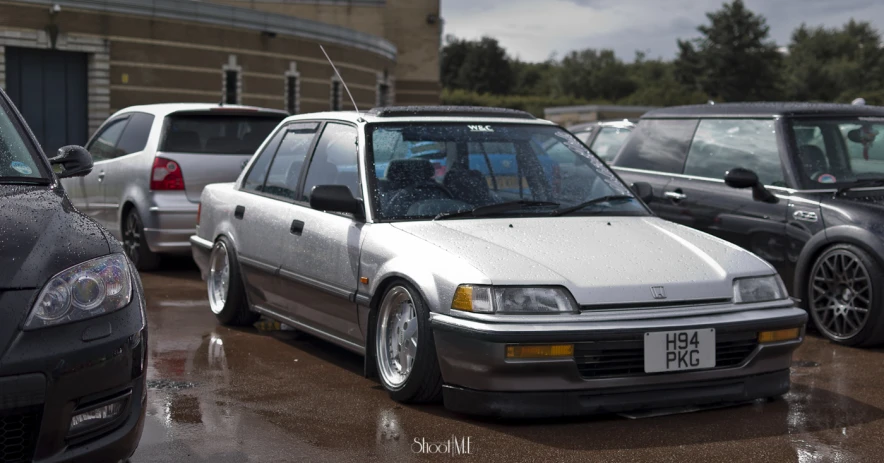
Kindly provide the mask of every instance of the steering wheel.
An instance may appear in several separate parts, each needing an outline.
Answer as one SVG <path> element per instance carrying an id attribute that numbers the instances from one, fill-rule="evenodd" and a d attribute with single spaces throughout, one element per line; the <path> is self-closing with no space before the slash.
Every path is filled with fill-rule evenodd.
<path id="1" fill-rule="evenodd" d="M 400 190 L 392 196 L 387 205 L 386 210 L 388 216 L 399 216 L 405 214 L 410 204 L 415 202 L 418 198 L 422 200 L 427 199 L 434 199 L 430 197 L 422 197 L 416 193 L 420 190 L 433 190 L 438 193 L 442 193 L 446 196 L 440 199 L 454 199 L 453 194 L 444 186 L 431 180 L 423 183 L 412 185 Z"/>

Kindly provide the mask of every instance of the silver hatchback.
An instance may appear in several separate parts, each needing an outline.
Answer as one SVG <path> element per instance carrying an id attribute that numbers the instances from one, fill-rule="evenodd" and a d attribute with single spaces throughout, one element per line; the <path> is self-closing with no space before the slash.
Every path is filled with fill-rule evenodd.
<path id="1" fill-rule="evenodd" d="M 236 183 L 209 185 L 202 192 L 202 212 L 197 235 L 191 237 L 193 254 L 207 283 L 210 307 L 222 324 L 245 325 L 264 315 L 364 355 L 366 375 L 376 374 L 393 399 L 409 403 L 443 399 L 447 407 L 460 412 L 522 417 L 593 413 L 652 407 L 744 401 L 781 395 L 790 389 L 791 352 L 803 341 L 806 313 L 794 307 L 773 267 L 754 255 L 717 238 L 656 218 L 632 191 L 646 191 L 646 184 L 629 188 L 566 130 L 523 112 L 483 108 L 381 108 L 362 114 L 342 112 L 299 115 L 286 119 L 264 144 Z"/>
<path id="2" fill-rule="evenodd" d="M 223 106 L 208 104 L 160 104 L 129 107 L 114 114 L 96 132 L 86 146 L 94 160 L 94 168 L 88 176 L 61 180 L 74 205 L 110 230 L 123 243 L 127 253 L 140 271 L 155 268 L 160 254 L 188 254 L 190 249 L 188 238 L 194 232 L 202 189 L 206 184 L 233 181 L 266 137 L 287 114 L 281 111 L 242 106 Z"/>

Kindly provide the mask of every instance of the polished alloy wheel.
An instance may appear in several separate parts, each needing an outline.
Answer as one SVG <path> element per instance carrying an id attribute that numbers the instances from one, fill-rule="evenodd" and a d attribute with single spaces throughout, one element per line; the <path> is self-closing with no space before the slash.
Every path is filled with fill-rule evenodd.
<path id="1" fill-rule="evenodd" d="M 122 244 L 126 253 L 133 262 L 138 265 L 139 251 L 141 243 L 141 235 L 142 231 L 140 221 L 138 217 L 135 213 L 129 213 L 126 218 L 123 234 Z"/>
<path id="2" fill-rule="evenodd" d="M 872 301 L 872 286 L 868 271 L 865 266 L 854 253 L 844 250 L 839 250 L 828 254 L 818 261 L 812 271 L 810 290 L 810 309 L 817 326 L 826 336 L 836 340 L 844 340 L 856 336 L 865 326 L 868 320 Z"/>
<path id="3" fill-rule="evenodd" d="M 378 316 L 380 323 L 376 337 L 376 351 L 378 359 L 380 373 L 388 386 L 394 389 L 402 388 L 413 368 L 418 346 L 418 317 L 413 298 L 409 291 L 401 286 L 394 286 L 385 296 L 381 304 Z"/>
<path id="4" fill-rule="evenodd" d="M 207 279 L 208 292 L 210 307 L 213 313 L 218 314 L 223 310 L 227 299 L 230 277 L 230 271 L 229 258 L 227 248 L 222 242 L 217 242 L 211 252 L 209 274 Z"/>

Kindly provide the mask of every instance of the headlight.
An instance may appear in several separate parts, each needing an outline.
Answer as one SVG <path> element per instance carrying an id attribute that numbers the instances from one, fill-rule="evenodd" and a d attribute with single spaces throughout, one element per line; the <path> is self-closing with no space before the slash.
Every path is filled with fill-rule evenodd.
<path id="1" fill-rule="evenodd" d="M 777 274 L 772 276 L 747 278 L 743 278 L 734 280 L 734 303 L 745 303 L 762 302 L 783 299 L 787 296 L 783 283 Z"/>
<path id="2" fill-rule="evenodd" d="M 61 324 L 90 318 L 117 310 L 129 304 L 131 298 L 132 282 L 126 257 L 121 254 L 114 254 L 82 263 L 63 271 L 51 278 L 40 293 L 24 326 L 26 330 Z"/>
<path id="3" fill-rule="evenodd" d="M 481 313 L 536 314 L 561 313 L 578 313 L 578 308 L 570 294 L 566 289 L 558 287 L 500 287 L 461 285 L 456 290 L 452 303 L 452 309 Z"/>

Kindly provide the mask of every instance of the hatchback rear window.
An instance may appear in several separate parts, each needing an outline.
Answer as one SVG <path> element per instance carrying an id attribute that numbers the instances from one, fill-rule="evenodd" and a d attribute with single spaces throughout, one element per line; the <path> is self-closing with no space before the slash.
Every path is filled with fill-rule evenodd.
<path id="1" fill-rule="evenodd" d="M 195 114 L 188 113 L 170 115 L 166 119 L 163 137 L 159 151 L 170 152 L 207 154 L 254 154 L 265 139 L 284 117 L 282 114 L 278 115 L 207 114 L 203 113 Z"/>

